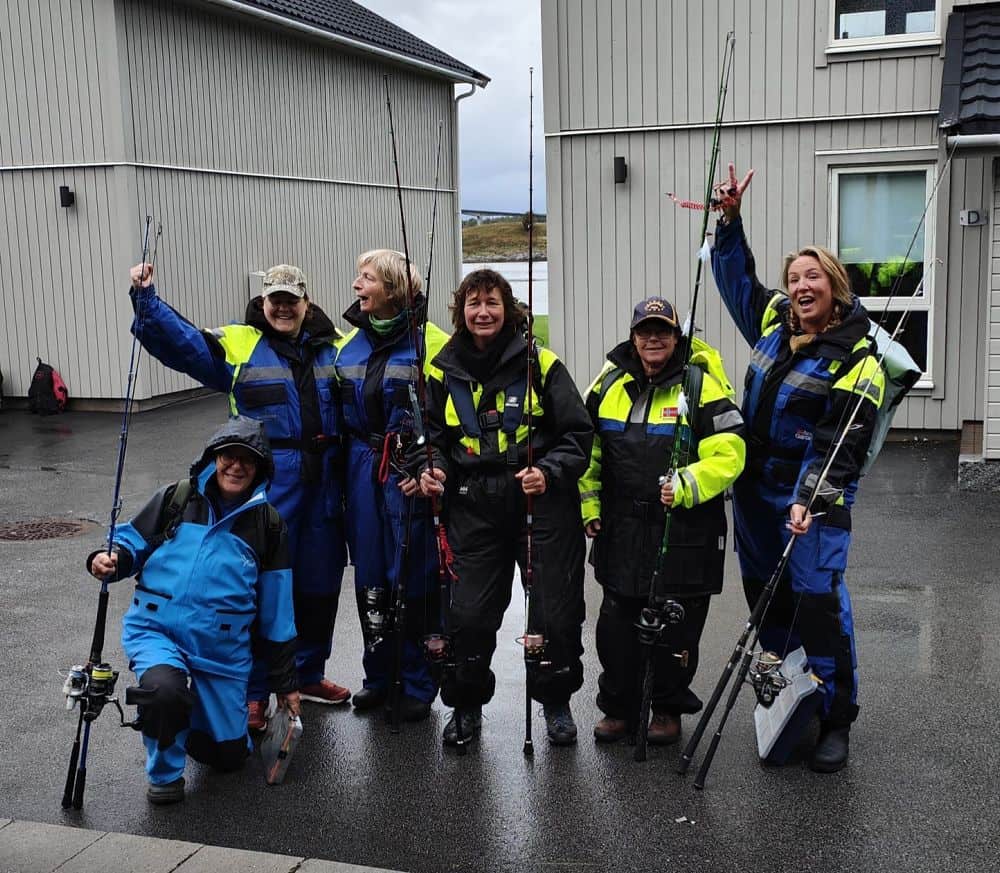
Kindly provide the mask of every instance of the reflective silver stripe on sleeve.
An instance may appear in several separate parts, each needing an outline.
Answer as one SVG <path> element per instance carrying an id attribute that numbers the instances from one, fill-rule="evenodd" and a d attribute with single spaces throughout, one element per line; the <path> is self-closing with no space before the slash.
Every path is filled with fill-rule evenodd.
<path id="1" fill-rule="evenodd" d="M 828 395 L 830 383 L 826 380 L 819 379 L 793 370 L 783 379 L 784 383 L 794 387 L 801 388 L 815 394 L 823 396 Z"/>
<path id="2" fill-rule="evenodd" d="M 418 372 L 416 366 L 410 365 L 388 365 L 385 369 L 385 377 L 391 379 L 396 379 L 411 382 L 416 382 L 418 378 Z"/>
<path id="3" fill-rule="evenodd" d="M 689 490 L 692 496 L 692 506 L 700 504 L 700 498 L 699 491 L 696 479 L 690 471 L 686 470 L 682 470 L 679 474 L 684 483 L 685 487 Z"/>
<path id="4" fill-rule="evenodd" d="M 336 374 L 343 380 L 348 381 L 363 381 L 366 374 L 366 365 L 358 365 L 346 366 L 336 365 Z"/>
<path id="5" fill-rule="evenodd" d="M 738 410 L 731 410 L 724 413 L 714 416 L 712 420 L 713 430 L 717 433 L 724 430 L 741 427 L 743 424 L 743 418 L 741 414 Z"/>
<path id="6" fill-rule="evenodd" d="M 766 354 L 763 350 L 755 349 L 751 357 L 751 365 L 755 366 L 763 370 L 768 370 L 774 363 L 774 358 Z"/>
<path id="7" fill-rule="evenodd" d="M 237 381 L 240 382 L 249 382 L 282 379 L 293 380 L 293 375 L 291 369 L 282 367 L 249 367 L 245 366 L 241 368 Z"/>
<path id="8" fill-rule="evenodd" d="M 222 338 L 225 334 L 225 328 L 221 327 L 216 328 L 203 330 L 203 332 L 210 334 L 218 338 Z"/>
<path id="9" fill-rule="evenodd" d="M 592 490 L 593 491 L 581 492 L 580 496 L 582 501 L 598 499 L 600 495 L 600 491 Z"/>
<path id="10" fill-rule="evenodd" d="M 331 364 L 332 365 L 314 366 L 313 370 L 315 379 L 326 379 L 336 377 L 336 366 Z"/>
<path id="11" fill-rule="evenodd" d="M 877 405 L 881 402 L 881 389 L 869 379 L 863 379 L 853 389 L 855 393 L 862 394 L 868 397 Z"/>

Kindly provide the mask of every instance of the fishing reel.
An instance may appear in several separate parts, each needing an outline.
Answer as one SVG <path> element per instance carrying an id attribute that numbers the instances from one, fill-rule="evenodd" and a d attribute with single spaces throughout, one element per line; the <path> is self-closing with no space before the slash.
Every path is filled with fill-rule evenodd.
<path id="1" fill-rule="evenodd" d="M 124 712 L 115 694 L 116 685 L 119 672 L 112 669 L 109 664 L 103 662 L 96 665 L 74 665 L 70 670 L 63 684 L 63 693 L 66 698 L 66 710 L 72 710 L 75 706 L 80 705 L 84 721 L 91 722 L 98 718 L 107 703 L 115 705 L 121 718 L 122 724 L 126 724 Z"/>
<path id="2" fill-rule="evenodd" d="M 552 662 L 545 661 L 544 658 L 546 647 L 546 640 L 543 634 L 533 633 L 525 633 L 525 635 L 517 640 L 522 644 L 524 651 L 524 660 L 527 665 L 538 667 L 547 665 Z"/>
<path id="3" fill-rule="evenodd" d="M 659 640 L 667 626 L 681 623 L 685 617 L 685 611 L 682 605 L 676 601 L 668 599 L 652 606 L 643 607 L 635 626 L 638 630 L 639 640 L 642 645 L 655 645 Z"/>
<path id="4" fill-rule="evenodd" d="M 454 652 L 452 636 L 444 634 L 429 634 L 423 638 L 422 643 L 425 659 L 433 665 L 448 665 L 453 659 Z"/>
<path id="5" fill-rule="evenodd" d="M 366 648 L 370 653 L 383 641 L 392 628 L 392 617 L 388 603 L 387 590 L 383 588 L 363 588 L 362 593 L 362 628 Z"/>
<path id="6" fill-rule="evenodd" d="M 791 682 L 779 671 L 783 661 L 776 653 L 768 651 L 761 651 L 755 657 L 748 672 L 749 680 L 753 688 L 758 701 L 762 707 L 769 708 L 775 701 L 780 693 Z"/>

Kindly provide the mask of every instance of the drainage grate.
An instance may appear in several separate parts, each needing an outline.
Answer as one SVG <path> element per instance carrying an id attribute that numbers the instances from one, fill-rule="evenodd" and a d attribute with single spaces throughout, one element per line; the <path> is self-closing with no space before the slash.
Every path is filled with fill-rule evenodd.
<path id="1" fill-rule="evenodd" d="M 97 526 L 92 522 L 82 521 L 70 521 L 50 519 L 40 519 L 32 521 L 4 524 L 0 524 L 0 541 L 29 541 L 59 538 L 64 538 L 76 536 Z"/>

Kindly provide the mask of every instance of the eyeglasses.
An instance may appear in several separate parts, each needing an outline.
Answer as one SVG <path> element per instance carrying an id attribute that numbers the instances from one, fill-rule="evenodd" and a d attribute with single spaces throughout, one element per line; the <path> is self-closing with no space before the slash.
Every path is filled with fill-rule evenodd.
<path id="1" fill-rule="evenodd" d="M 221 460 L 224 465 L 230 465 L 238 463 L 246 467 L 256 467 L 258 463 L 258 459 L 254 456 L 250 454 L 232 452 L 223 448 L 217 455 L 217 458 Z"/>

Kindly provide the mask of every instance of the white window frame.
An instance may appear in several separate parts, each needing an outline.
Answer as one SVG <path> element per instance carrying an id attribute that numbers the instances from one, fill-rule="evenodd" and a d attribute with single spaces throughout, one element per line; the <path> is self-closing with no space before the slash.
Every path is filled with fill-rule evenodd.
<path id="1" fill-rule="evenodd" d="M 871 51 L 900 48 L 931 46 L 940 46 L 943 41 L 943 0 L 935 0 L 934 12 L 935 16 L 935 30 L 916 34 L 897 34 L 858 38 L 838 39 L 836 29 L 836 0 L 829 0 L 829 22 L 828 31 L 830 39 L 825 53 L 830 54 L 871 50 Z"/>
<path id="2" fill-rule="evenodd" d="M 934 368 L 934 279 L 936 224 L 935 209 L 926 210 L 924 225 L 923 293 L 921 297 L 899 297 L 875 296 L 863 298 L 862 302 L 874 321 L 878 321 L 883 312 L 919 311 L 927 313 L 927 341 L 925 370 L 914 387 L 920 389 L 932 389 Z M 891 164 L 859 164 L 830 167 L 830 201 L 831 205 L 830 226 L 831 250 L 839 257 L 839 181 L 842 176 L 881 173 L 921 171 L 925 173 L 925 205 L 929 200 L 936 184 L 937 172 L 937 163 L 909 163 Z"/>

